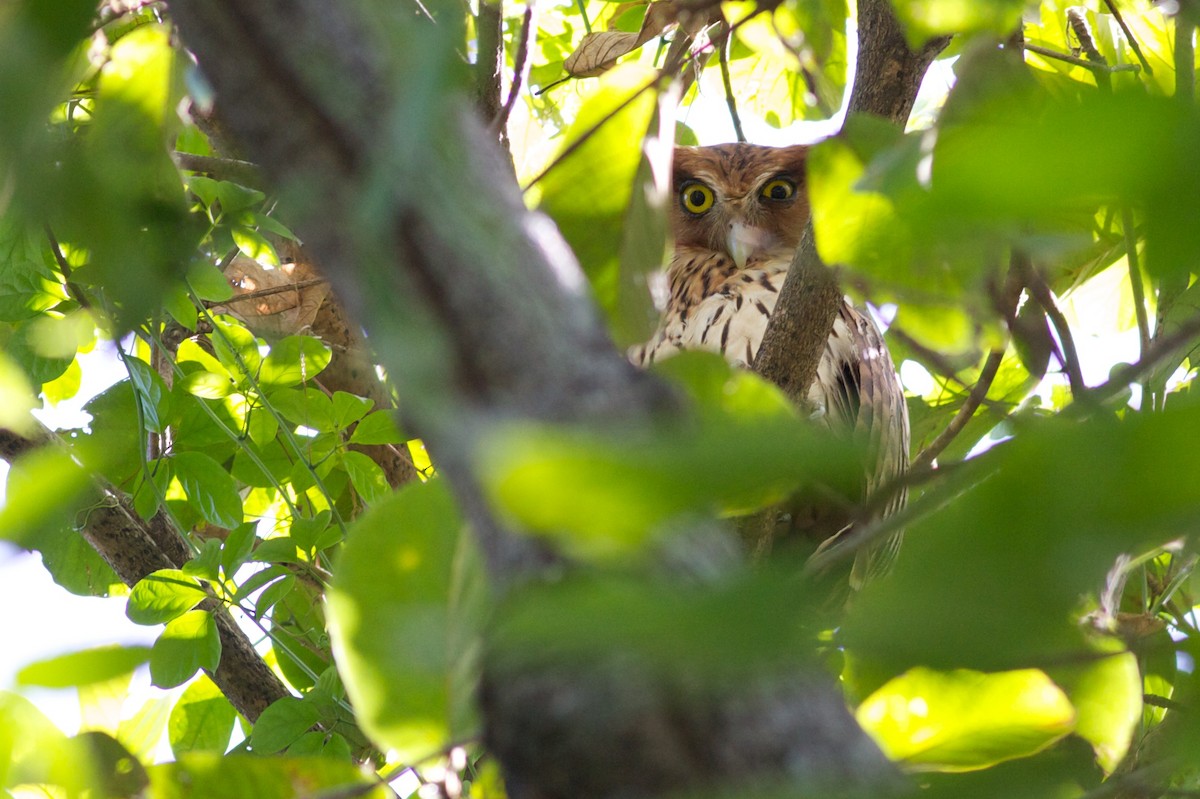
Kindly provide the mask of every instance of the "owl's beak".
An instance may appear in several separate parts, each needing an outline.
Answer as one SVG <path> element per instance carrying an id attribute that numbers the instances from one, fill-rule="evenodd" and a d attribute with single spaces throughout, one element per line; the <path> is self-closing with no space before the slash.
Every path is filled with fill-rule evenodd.
<path id="1" fill-rule="evenodd" d="M 739 269 L 744 268 L 752 255 L 770 248 L 773 236 L 765 230 L 735 222 L 731 224 L 727 239 L 728 252 L 734 260 Z"/>

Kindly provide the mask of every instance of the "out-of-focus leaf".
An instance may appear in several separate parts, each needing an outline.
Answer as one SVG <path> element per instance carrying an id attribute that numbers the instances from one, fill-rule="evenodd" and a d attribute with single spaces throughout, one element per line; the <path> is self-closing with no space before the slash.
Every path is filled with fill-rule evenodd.
<path id="1" fill-rule="evenodd" d="M 186 752 L 225 751 L 229 748 L 229 735 L 233 733 L 233 725 L 238 717 L 238 713 L 206 674 L 200 674 L 186 690 L 170 713 L 170 719 L 167 723 L 167 738 L 170 742 L 170 749 L 177 759 Z"/>
<path id="2" fill-rule="evenodd" d="M 163 632 L 153 645 L 149 663 L 153 685 L 163 688 L 170 688 L 181 684 L 189 679 L 200 669 L 215 670 L 220 660 L 221 644 L 214 619 L 207 610 L 191 610 L 168 622 Z"/>
<path id="3" fill-rule="evenodd" d="M 471 543 L 461 535 L 462 522 L 446 487 L 438 480 L 422 484 L 410 484 L 371 509 L 352 525 L 328 599 L 334 650 L 362 726 L 377 744 L 398 750 L 404 758 L 431 751 L 466 730 L 450 725 L 468 697 L 450 695 L 450 674 L 464 668 L 473 669 L 478 607 L 450 607 L 450 590 L 455 581 L 457 552 Z M 481 579 L 481 574 L 471 569 L 472 579 Z"/>
<path id="4" fill-rule="evenodd" d="M 258 799 L 299 799 L 317 792 L 351 790 L 364 799 L 386 799 L 395 795 L 389 787 L 373 776 L 364 775 L 360 767 L 346 760 L 341 762 L 325 757 L 307 757 L 303 758 L 236 755 L 224 757 L 215 752 L 189 752 L 178 758 L 177 762 L 152 767 L 148 769 L 151 779 L 151 795 L 157 799 L 229 799 L 231 786 L 236 786 L 240 794 Z"/>
<path id="5" fill-rule="evenodd" d="M 1003 670 L 1030 665 L 1071 652 L 1088 651 L 1079 627 L 1069 619 L 1081 596 L 1101 584 L 1118 553 L 1148 549 L 1183 533 L 1200 515 L 1200 485 L 1191 478 L 1200 468 L 1200 408 L 1169 408 L 1149 418 L 1135 415 L 1122 420 L 1101 416 L 1082 421 L 1052 421 L 1024 430 L 1019 437 L 973 460 L 962 472 L 961 494 L 909 526 L 904 549 L 890 577 L 867 586 L 855 600 L 843 630 L 847 644 L 888 664 L 895 674 L 915 665 Z"/>
<path id="6" fill-rule="evenodd" d="M 919 46 L 931 37 L 947 34 L 960 34 L 991 33 L 998 37 L 1006 36 L 1020 23 L 1022 13 L 1027 4 L 1022 0 L 893 0 L 893 5 L 904 26 L 911 46 Z"/>
<path id="7" fill-rule="evenodd" d="M 88 685 L 109 680 L 128 673 L 149 659 L 150 647 L 108 645 L 87 650 L 66 654 L 26 666 L 17 673 L 17 680 L 20 685 L 56 688 Z"/>
<path id="8" fill-rule="evenodd" d="M 141 580 L 131 590 L 126 614 L 134 623 L 148 625 L 164 623 L 174 619 L 193 608 L 208 596 L 197 580 L 176 569 L 165 569 L 154 572 Z"/>
<path id="9" fill-rule="evenodd" d="M 6 352 L 0 352 L 0 426 L 18 433 L 31 434 L 37 429 L 30 411 L 39 407 L 34 388 L 26 374 Z"/>
<path id="10" fill-rule="evenodd" d="M 43 446 L 17 458 L 12 464 L 8 474 L 5 502 L 0 510 L 0 538 L 24 545 L 31 545 L 41 531 L 58 529 L 59 525 L 68 525 L 75 510 L 74 506 L 85 494 L 89 485 L 89 476 L 64 449 L 54 446 Z"/>
<path id="11" fill-rule="evenodd" d="M 651 68 L 628 63 L 603 75 L 563 137 L 562 159 L 539 184 L 542 209 L 553 218 L 582 264 L 602 308 L 612 319 L 620 304 L 620 254 L 624 222 L 641 155 L 640 149 L 629 144 L 642 139 L 656 110 L 655 91 L 646 89 L 657 74 Z"/>
<path id="12" fill-rule="evenodd" d="M 1055 672 L 1056 681 L 1064 686 L 1077 712 L 1077 719 L 1074 732 L 1091 744 L 1095 752 L 1097 762 L 1107 775 L 1111 773 L 1126 755 L 1142 717 L 1143 703 L 1143 683 L 1135 655 L 1127 651 L 1118 651 L 1084 666 Z"/>
<path id="13" fill-rule="evenodd" d="M 490 630 L 488 656 L 489 667 L 559 666 L 571 673 L 605 663 L 630 663 L 668 683 L 684 682 L 693 688 L 703 685 L 727 686 L 749 674 L 782 669 L 792 674 L 807 667 L 814 653 L 817 630 L 804 621 L 819 617 L 814 605 L 822 599 L 809 592 L 810 585 L 794 579 L 793 565 L 786 569 L 766 569 L 715 584 L 679 583 L 667 580 L 598 574 L 576 574 L 553 584 L 530 584 L 506 597 Z M 778 608 L 795 608 L 794 623 L 779 624 Z M 679 670 L 680 663 L 687 663 L 686 676 Z"/>
<path id="14" fill-rule="evenodd" d="M 685 513 L 742 512 L 782 499 L 803 483 L 818 484 L 837 495 L 849 496 L 859 468 L 855 449 L 795 419 L 770 419 L 753 422 L 713 416 L 699 424 L 613 430 L 573 430 L 523 424 L 502 428 L 487 441 L 480 455 L 484 489 L 496 507 L 527 530 L 556 538 L 561 545 L 578 555 L 602 558 L 634 554 L 662 530 L 662 524 Z"/>
<path id="15" fill-rule="evenodd" d="M 1075 725 L 1075 711 L 1065 694 L 1043 673 L 1034 669 L 990 674 L 967 670 L 940 672 L 918 667 L 888 682 L 864 701 L 855 712 L 858 720 L 889 757 L 915 769 L 955 771 L 985 768 L 1002 761 L 1033 754 L 1069 733 Z"/>

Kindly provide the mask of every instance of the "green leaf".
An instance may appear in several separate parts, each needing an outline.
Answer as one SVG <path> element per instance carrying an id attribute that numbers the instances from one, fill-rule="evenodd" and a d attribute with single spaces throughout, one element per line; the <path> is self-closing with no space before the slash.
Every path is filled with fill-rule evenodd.
<path id="1" fill-rule="evenodd" d="M 290 422 L 321 432 L 332 432 L 337 428 L 333 418 L 333 408 L 331 399 L 317 388 L 310 387 L 302 389 L 277 389 L 268 396 L 267 401 L 278 413 Z"/>
<path id="2" fill-rule="evenodd" d="M 138 582 L 130 592 L 126 614 L 129 619 L 135 623 L 145 625 L 161 624 L 177 618 L 193 608 L 208 596 L 197 580 L 176 569 L 164 569 L 152 573 Z"/>
<path id="3" fill-rule="evenodd" d="M 1007 36 L 1020 23 L 1022 13 L 1027 4 L 1024 0 L 893 0 L 892 4 L 905 27 L 910 45 L 921 46 L 929 38 L 945 34 L 961 34 L 992 33 L 999 37 Z"/>
<path id="4" fill-rule="evenodd" d="M 192 610 L 170 621 L 153 646 L 150 658 L 150 670 L 153 685 L 162 688 L 168 688 L 180 685 L 192 677 L 198 669 L 215 670 L 220 660 L 221 644 L 215 621 L 208 611 Z"/>
<path id="5" fill-rule="evenodd" d="M 912 666 L 1002 670 L 1043 663 L 1047 657 L 1090 651 L 1078 625 L 1071 620 L 1080 598 L 1100 586 L 1118 554 L 1148 550 L 1174 538 L 1200 519 L 1200 485 L 1191 477 L 1200 472 L 1200 407 L 1168 406 L 1164 412 L 1147 415 L 1131 414 L 1122 419 L 1100 415 L 1081 420 L 1053 420 L 1026 428 L 1015 438 L 966 463 L 933 500 L 939 507 L 928 510 L 907 527 L 904 549 L 888 579 L 869 584 L 855 599 L 841 632 L 843 643 L 883 662 L 896 674 Z M 931 568 L 938 572 L 937 591 L 928 591 Z"/>
<path id="6" fill-rule="evenodd" d="M 382 469 L 374 460 L 364 454 L 356 451 L 346 451 L 342 456 L 344 465 L 355 490 L 365 503 L 369 505 L 376 504 L 389 494 L 391 488 Z"/>
<path id="7" fill-rule="evenodd" d="M 1064 693 L 1042 672 L 1033 669 L 990 674 L 966 670 L 939 672 L 917 667 L 887 683 L 864 701 L 856 711 L 857 720 L 891 759 L 904 762 L 910 769 L 960 771 L 985 768 L 1005 760 L 1032 755 L 1068 734 L 1074 727 L 1075 711 Z"/>
<path id="8" fill-rule="evenodd" d="M 12 464 L 8 474 L 5 502 L 0 509 L 0 538 L 22 545 L 31 545 L 42 529 L 56 530 L 61 525 L 68 524 L 76 502 L 84 495 L 89 485 L 89 476 L 65 450 L 54 446 L 43 446 L 17 458 Z"/>
<path id="9" fill-rule="evenodd" d="M 363 418 L 371 409 L 375 403 L 371 400 L 341 391 L 335 391 L 332 398 L 333 408 L 333 419 L 337 429 L 344 429 Z"/>
<path id="10" fill-rule="evenodd" d="M 260 595 L 255 604 L 255 609 L 259 615 L 263 615 L 286 596 L 295 587 L 296 579 L 294 575 L 288 574 L 281 579 L 270 584 Z"/>
<path id="11" fill-rule="evenodd" d="M 312 702 L 293 697 L 284 697 L 276 701 L 264 710 L 255 724 L 249 740 L 252 748 L 259 754 L 271 754 L 282 751 L 311 729 L 321 718 L 317 706 Z"/>
<path id="12" fill-rule="evenodd" d="M 337 761 L 327 757 L 311 758 L 277 757 L 271 758 L 242 754 L 223 757 L 215 752 L 189 752 L 173 763 L 150 767 L 151 787 L 148 795 L 158 799 L 228 799 L 231 795 L 231 786 L 236 786 L 237 795 L 262 799 L 297 799 L 315 794 L 347 792 L 363 799 L 389 799 L 396 794 L 374 775 L 366 776 L 360 767 L 348 760 Z"/>
<path id="13" fill-rule="evenodd" d="M 230 231 L 235 242 L 243 254 L 255 261 L 273 267 L 278 267 L 280 262 L 274 247 L 262 234 L 252 228 L 236 225 Z"/>
<path id="14" fill-rule="evenodd" d="M 188 373 L 178 380 L 177 385 L 180 389 L 194 396 L 204 399 L 221 399 L 228 396 L 234 392 L 235 386 L 227 372 L 217 373 L 199 370 L 195 370 Z"/>
<path id="15" fill-rule="evenodd" d="M 189 685 L 172 709 L 168 724 L 168 740 L 176 759 L 187 752 L 202 751 L 224 752 L 228 748 L 237 713 L 230 703 L 207 675 L 201 675 Z"/>
<path id="16" fill-rule="evenodd" d="M 221 527 L 234 528 L 243 522 L 242 500 L 229 473 L 211 457 L 199 452 L 182 452 L 174 455 L 169 459 L 173 475 L 180 482 L 190 504 L 206 521 Z"/>
<path id="17" fill-rule="evenodd" d="M 217 359 L 234 377 L 240 385 L 245 376 L 257 372 L 262 360 L 259 348 L 260 342 L 245 326 L 232 317 L 219 316 L 212 319 L 214 330 L 211 340 Z"/>
<path id="18" fill-rule="evenodd" d="M 274 344 L 263 364 L 258 376 L 259 384 L 265 389 L 292 386 L 311 380 L 328 365 L 332 357 L 332 352 L 321 340 L 308 336 L 288 336 Z"/>
<path id="19" fill-rule="evenodd" d="M 495 432 L 486 442 L 480 455 L 485 493 L 497 508 L 520 527 L 553 537 L 575 555 L 594 558 L 624 557 L 641 551 L 649 540 L 664 533 L 664 523 L 687 514 L 745 512 L 782 499 L 802 484 L 809 484 L 845 497 L 855 490 L 856 450 L 799 420 L 788 418 L 749 420 L 714 413 L 699 424 L 611 431 L 514 424 Z"/>
<path id="20" fill-rule="evenodd" d="M 107 645 L 59 656 L 28 665 L 17 673 L 18 685 L 57 688 L 89 685 L 106 681 L 131 672 L 149 659 L 150 647 Z"/>
<path id="21" fill-rule="evenodd" d="M 350 443 L 367 445 L 378 444 L 400 444 L 404 439 L 396 424 L 394 411 L 376 411 L 365 416 L 355 427 L 350 437 Z"/>
<path id="22" fill-rule="evenodd" d="M 221 567 L 226 576 L 231 577 L 250 555 L 257 540 L 256 535 L 256 524 L 248 522 L 238 526 L 231 530 L 223 543 L 220 558 Z"/>
<path id="23" fill-rule="evenodd" d="M 451 585 L 462 583 L 462 566 L 456 566 L 457 552 L 470 544 L 462 535 L 462 523 L 446 487 L 438 479 L 425 484 L 410 484 L 375 506 L 356 521 L 348 536 L 328 598 L 330 630 L 347 690 L 365 731 L 380 745 L 397 750 L 403 760 L 438 748 L 466 729 L 451 726 L 455 708 L 468 701 L 473 690 L 449 679 L 452 672 L 465 668 L 478 645 L 473 625 L 477 608 L 451 606 Z M 462 688 L 463 695 L 451 695 L 451 688 Z"/>
<path id="24" fill-rule="evenodd" d="M 131 381 L 139 396 L 139 403 L 147 429 L 159 433 L 164 432 L 171 419 L 171 392 L 156 371 L 143 361 L 135 357 L 127 357 L 124 362 L 129 372 Z"/>
<path id="25" fill-rule="evenodd" d="M 201 300 L 212 302 L 222 302 L 229 299 L 233 296 L 233 288 L 220 270 L 213 264 L 205 262 L 193 262 L 189 267 L 186 280 L 189 286 Z"/>
<path id="26" fill-rule="evenodd" d="M 1127 753 L 1142 717 L 1143 705 L 1143 683 L 1136 656 L 1129 651 L 1115 651 L 1083 667 L 1062 670 L 1062 674 L 1056 674 L 1056 681 L 1064 687 L 1076 709 L 1077 715 L 1075 733 L 1090 743 L 1095 751 L 1097 762 L 1106 774 L 1111 774 Z"/>
<path id="27" fill-rule="evenodd" d="M 594 89 L 565 133 L 561 153 L 573 148 L 538 184 L 541 194 L 541 209 L 553 219 L 579 259 L 593 287 L 593 294 L 611 320 L 619 319 L 621 279 L 619 258 L 624 226 L 641 154 L 630 142 L 640 141 L 647 131 L 657 106 L 654 91 L 640 91 L 652 82 L 655 73 L 647 66 L 629 63 L 616 67 L 597 79 Z M 627 331 L 626 337 L 631 342 L 639 336 Z"/>

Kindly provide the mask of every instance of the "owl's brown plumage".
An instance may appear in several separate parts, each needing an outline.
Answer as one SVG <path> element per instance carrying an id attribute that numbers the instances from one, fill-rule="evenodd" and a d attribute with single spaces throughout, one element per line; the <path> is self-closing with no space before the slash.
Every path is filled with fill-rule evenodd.
<path id="1" fill-rule="evenodd" d="M 745 144 L 726 144 L 709 147 L 676 148 L 673 169 L 674 200 L 671 221 L 676 250 L 667 269 L 669 296 L 657 331 L 646 343 L 630 349 L 633 363 L 644 366 L 688 348 L 719 352 L 736 365 L 752 367 L 809 213 L 805 182 L 806 146 L 776 148 Z M 869 441 L 871 461 L 866 468 L 864 491 L 868 495 L 904 471 L 908 464 L 909 426 L 903 392 L 882 336 L 872 319 L 845 301 L 835 320 L 808 397 L 830 429 L 853 432 Z M 859 554 L 851 579 L 856 585 L 888 563 L 899 541 L 895 539 Z M 821 524 L 820 536 L 837 536 L 846 530 L 835 524 L 832 529 Z M 903 493 L 896 495 L 882 513 L 892 513 L 904 502 Z"/>

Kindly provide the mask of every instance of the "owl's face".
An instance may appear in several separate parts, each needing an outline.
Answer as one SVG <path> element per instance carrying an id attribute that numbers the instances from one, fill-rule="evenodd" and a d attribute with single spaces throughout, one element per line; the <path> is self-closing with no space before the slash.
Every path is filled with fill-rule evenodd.
<path id="1" fill-rule="evenodd" d="M 735 143 L 704 147 L 681 147 L 675 149 L 673 169 L 674 203 L 672 226 L 676 247 L 687 246 L 713 250 L 730 255 L 741 268 L 760 257 L 789 255 L 796 247 L 809 214 L 804 167 L 808 148 L 804 146 L 774 147 Z"/>

